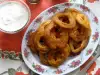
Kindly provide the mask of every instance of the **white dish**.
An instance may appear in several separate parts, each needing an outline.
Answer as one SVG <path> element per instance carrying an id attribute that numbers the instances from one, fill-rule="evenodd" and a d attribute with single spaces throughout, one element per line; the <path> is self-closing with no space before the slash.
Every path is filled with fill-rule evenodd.
<path id="1" fill-rule="evenodd" d="M 44 75 L 60 75 L 67 74 L 73 71 L 78 68 L 86 62 L 93 53 L 95 50 L 98 44 L 99 40 L 99 23 L 97 17 L 93 14 L 89 8 L 85 6 L 80 4 L 66 3 L 60 3 L 62 4 L 58 4 L 49 8 L 44 11 L 34 19 L 30 26 L 28 28 L 23 38 L 22 45 L 21 50 L 22 48 L 22 55 L 25 62 L 28 67 L 33 71 L 39 74 Z M 40 24 L 44 21 L 51 18 L 55 13 L 63 11 L 66 8 L 70 8 L 69 7 L 71 8 L 75 8 L 81 11 L 88 16 L 89 20 L 90 20 L 90 22 L 92 33 L 90 37 L 89 42 L 87 46 L 79 55 L 72 57 L 69 58 L 69 61 L 67 58 L 66 61 L 64 63 L 57 68 L 53 68 L 49 66 L 46 66 L 42 64 L 41 63 L 38 56 L 34 54 L 32 54 L 32 53 L 28 47 L 27 48 L 27 44 L 29 33 L 29 32 L 33 32 L 36 31 Z"/>
<path id="2" fill-rule="evenodd" d="M 28 7 L 24 2 L 20 1 L 4 1 L 0 3 L 0 27 L 1 31 L 8 33 L 13 33 L 17 32 L 21 30 L 26 26 L 30 19 L 30 11 Z"/>

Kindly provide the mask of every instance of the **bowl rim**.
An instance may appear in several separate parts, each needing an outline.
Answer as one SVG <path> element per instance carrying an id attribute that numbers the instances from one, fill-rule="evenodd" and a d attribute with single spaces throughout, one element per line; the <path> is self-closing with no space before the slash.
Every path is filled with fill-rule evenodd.
<path id="1" fill-rule="evenodd" d="M 14 3 L 18 3 L 18 4 L 23 6 L 23 8 L 24 6 L 28 13 L 28 18 L 26 23 L 24 24 L 26 25 L 24 25 L 20 28 L 14 31 L 7 31 L 1 28 L 0 27 L 0 31 L 1 31 L 5 33 L 12 34 L 19 32 L 25 28 L 29 23 L 31 18 L 31 12 L 29 7 L 24 1 L 18 0 L 19 1 L 15 0 L 4 0 L 6 1 L 1 1 L 0 4 L 4 4 L 3 3 L 5 4 L 10 2 Z"/>

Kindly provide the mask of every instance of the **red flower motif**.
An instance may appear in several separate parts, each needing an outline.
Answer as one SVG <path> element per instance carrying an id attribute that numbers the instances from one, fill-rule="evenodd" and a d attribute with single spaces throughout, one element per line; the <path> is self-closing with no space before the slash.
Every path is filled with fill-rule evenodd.
<path id="1" fill-rule="evenodd" d="M 16 72 L 16 75 L 28 75 L 30 74 L 25 74 L 22 72 Z"/>
<path id="2" fill-rule="evenodd" d="M 43 17 L 38 17 L 35 21 L 36 23 L 41 22 L 42 18 Z"/>
<path id="3" fill-rule="evenodd" d="M 24 52 L 24 56 L 27 57 L 29 53 L 25 48 Z"/>
<path id="4" fill-rule="evenodd" d="M 62 72 L 62 70 L 60 69 L 58 69 L 54 72 L 57 74 L 63 73 Z"/>
<path id="5" fill-rule="evenodd" d="M 93 50 L 88 50 L 89 55 L 92 51 Z"/>
<path id="6" fill-rule="evenodd" d="M 80 63 L 80 60 L 78 60 L 74 63 L 77 65 L 81 64 Z"/>
<path id="7" fill-rule="evenodd" d="M 65 3 L 65 6 L 69 7 L 73 4 L 70 3 Z"/>
<path id="8" fill-rule="evenodd" d="M 42 69 L 40 65 L 36 65 L 34 66 L 35 70 L 36 70 L 43 73 L 44 71 L 43 67 Z"/>
<path id="9" fill-rule="evenodd" d="M 93 49 L 89 49 L 86 54 L 87 55 L 91 54 L 92 50 Z"/>
<path id="10" fill-rule="evenodd" d="M 20 53 L 18 52 L 17 51 L 16 56 L 19 56 Z"/>
<path id="11" fill-rule="evenodd" d="M 98 23 L 98 19 L 95 15 L 94 20 L 97 24 Z"/>
<path id="12" fill-rule="evenodd" d="M 88 11 L 89 12 L 91 10 L 87 9 L 89 8 L 83 5 L 80 5 L 80 8 L 84 10 L 82 11 Z"/>
<path id="13" fill-rule="evenodd" d="M 75 61 L 74 61 L 71 63 L 73 67 L 74 65 L 75 67 Z"/>
<path id="14" fill-rule="evenodd" d="M 95 35 L 94 33 L 93 38 L 94 42 L 97 40 L 99 36 L 99 32 L 95 32 Z"/>
<path id="15" fill-rule="evenodd" d="M 100 67 L 96 72 L 96 74 L 94 75 L 100 75 Z"/>
<path id="16" fill-rule="evenodd" d="M 4 59 L 4 54 L 2 54 L 2 59 Z"/>
<path id="17" fill-rule="evenodd" d="M 32 31 L 33 30 L 29 30 L 26 35 L 26 40 L 29 40 L 29 36 Z"/>
<path id="18" fill-rule="evenodd" d="M 71 67 L 75 67 L 79 65 L 81 63 L 80 60 L 76 60 L 78 61 L 73 61 L 70 66 Z"/>
<path id="19" fill-rule="evenodd" d="M 49 13 L 55 13 L 57 11 L 58 7 L 53 7 L 49 9 L 48 12 Z"/>

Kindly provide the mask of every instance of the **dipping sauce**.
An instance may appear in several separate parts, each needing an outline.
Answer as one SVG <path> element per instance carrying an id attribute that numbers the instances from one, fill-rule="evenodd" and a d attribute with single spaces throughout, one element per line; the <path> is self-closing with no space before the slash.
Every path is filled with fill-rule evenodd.
<path id="1" fill-rule="evenodd" d="M 27 7 L 24 7 L 26 6 L 21 3 L 16 1 L 7 1 L 9 2 L 4 2 L 0 4 L 0 29 L 7 32 L 12 32 L 17 31 L 21 29 L 26 25 L 29 20 L 29 13 Z"/>

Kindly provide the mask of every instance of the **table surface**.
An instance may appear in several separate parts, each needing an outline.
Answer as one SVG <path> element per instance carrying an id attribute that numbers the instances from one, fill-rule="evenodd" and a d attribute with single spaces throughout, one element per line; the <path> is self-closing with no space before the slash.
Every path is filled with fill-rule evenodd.
<path id="1" fill-rule="evenodd" d="M 34 72 L 31 72 L 27 67 L 22 60 L 18 60 L 21 58 L 20 54 L 21 48 L 20 50 L 21 46 L 21 43 L 24 33 L 29 25 L 30 25 L 31 21 L 40 13 L 47 8 L 53 5 L 68 1 L 69 0 L 60 0 L 59 1 L 57 0 L 40 0 L 40 3 L 35 5 L 33 5 L 29 4 L 26 0 L 21 0 L 25 2 L 26 2 L 26 3 L 29 7 L 31 11 L 31 13 L 32 13 L 30 22 L 27 26 L 26 28 L 19 32 L 15 34 L 8 34 L 1 32 L 0 33 L 0 49 L 1 47 L 0 52 L 0 75 L 30 75 L 30 72 L 32 73 Z M 100 11 L 99 9 L 100 5 L 100 1 L 98 0 L 87 0 L 88 2 L 87 1 L 85 5 L 89 7 L 95 14 L 98 18 L 100 21 Z M 100 74 L 100 56 L 93 64 L 88 71 L 88 74 L 89 75 L 89 74 L 94 75 L 95 73 Z M 83 4 L 83 0 L 70 0 L 69 1 L 70 2 L 79 3 Z M 75 74 L 76 71 L 81 69 L 78 69 L 73 72 L 67 75 L 71 75 Z M 93 58 L 91 57 L 88 62 Z M 11 59 L 15 59 L 16 60 L 11 60 Z M 0 0 L 0 1 L 4 1 L 2 0 Z M 33 74 L 33 75 L 37 75 L 35 74 Z M 15 39 L 17 38 L 18 40 Z"/>

